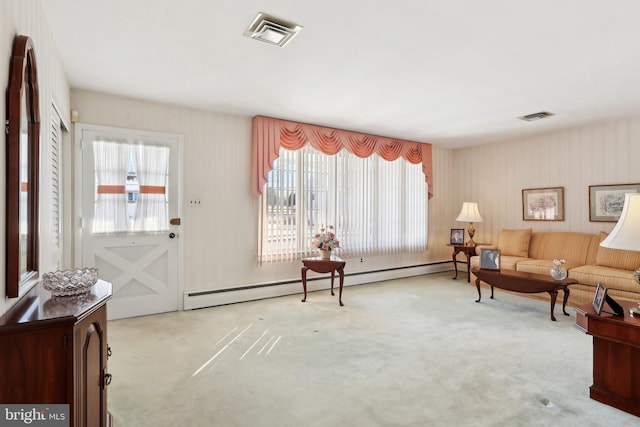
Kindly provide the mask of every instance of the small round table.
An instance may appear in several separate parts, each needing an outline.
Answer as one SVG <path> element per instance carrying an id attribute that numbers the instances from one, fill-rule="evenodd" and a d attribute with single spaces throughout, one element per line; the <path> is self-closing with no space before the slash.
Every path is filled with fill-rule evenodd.
<path id="1" fill-rule="evenodd" d="M 342 306 L 344 305 L 341 298 L 344 280 L 344 267 L 347 262 L 336 256 L 332 255 L 328 260 L 320 257 L 302 258 L 303 266 L 301 270 L 304 297 L 301 302 L 306 302 L 307 293 L 306 278 L 307 271 L 310 269 L 315 272 L 320 273 L 331 273 L 331 295 L 335 295 L 333 291 L 335 271 L 338 271 L 340 279 L 339 294 L 339 305 Z"/>
<path id="2" fill-rule="evenodd" d="M 466 256 L 467 272 L 467 281 L 470 282 L 471 268 L 470 261 L 472 257 L 477 255 L 476 251 L 476 247 L 482 245 L 489 245 L 489 243 L 476 243 L 475 245 L 459 244 L 453 244 L 451 243 L 446 245 L 454 248 L 452 258 L 454 266 L 455 275 L 452 279 L 457 279 L 458 272 L 457 265 L 457 257 L 458 253 L 462 252 Z"/>

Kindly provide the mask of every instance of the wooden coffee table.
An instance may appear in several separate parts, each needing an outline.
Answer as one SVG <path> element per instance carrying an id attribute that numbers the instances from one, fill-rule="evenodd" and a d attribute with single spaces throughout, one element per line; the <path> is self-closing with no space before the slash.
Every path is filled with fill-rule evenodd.
<path id="1" fill-rule="evenodd" d="M 564 294 L 562 308 L 564 315 L 570 316 L 565 309 L 569 297 L 570 291 L 567 285 L 578 284 L 577 280 L 569 278 L 559 281 L 554 279 L 549 275 L 521 272 L 513 270 L 492 270 L 473 268 L 472 271 L 477 278 L 476 282 L 479 298 L 475 301 L 480 303 L 481 297 L 481 291 L 480 282 L 482 281 L 488 284 L 491 288 L 491 299 L 494 299 L 494 287 L 516 292 L 527 293 L 537 293 L 546 292 L 551 296 L 550 309 L 551 321 L 556 321 L 554 311 L 558 290 L 562 290 Z"/>

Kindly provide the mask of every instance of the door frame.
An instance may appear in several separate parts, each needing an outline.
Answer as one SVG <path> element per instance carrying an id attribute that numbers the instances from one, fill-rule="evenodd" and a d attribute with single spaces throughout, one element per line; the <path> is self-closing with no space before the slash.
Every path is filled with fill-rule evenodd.
<path id="1" fill-rule="evenodd" d="M 138 134 L 147 138 L 159 137 L 165 139 L 169 138 L 176 139 L 177 143 L 178 158 L 176 175 L 178 192 L 177 203 L 178 218 L 183 219 L 183 185 L 184 157 L 183 153 L 184 135 L 135 129 L 75 122 L 73 125 L 74 155 L 74 217 L 73 221 L 75 234 L 74 245 L 74 262 L 77 267 L 81 266 L 83 254 L 83 203 L 82 194 L 83 161 L 82 136 L 84 131 Z M 176 296 L 178 311 L 184 311 L 184 302 L 182 296 L 184 292 L 184 240 L 181 226 L 178 232 L 177 253 L 177 275 L 178 279 Z"/>

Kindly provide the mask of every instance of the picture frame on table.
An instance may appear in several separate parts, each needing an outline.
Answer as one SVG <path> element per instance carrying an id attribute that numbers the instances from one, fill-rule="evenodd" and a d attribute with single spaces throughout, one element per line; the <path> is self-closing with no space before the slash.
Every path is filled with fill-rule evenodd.
<path id="1" fill-rule="evenodd" d="M 589 185 L 589 222 L 617 222 L 622 212 L 626 193 L 640 193 L 640 183 L 635 183 L 631 184 L 597 185 Z"/>
<path id="2" fill-rule="evenodd" d="M 600 314 L 606 298 L 607 290 L 605 286 L 598 282 L 592 305 L 594 310 L 599 316 Z"/>
<path id="3" fill-rule="evenodd" d="M 482 249 L 480 252 L 480 268 L 487 270 L 500 270 L 500 249 Z"/>
<path id="4" fill-rule="evenodd" d="M 564 221 L 564 187 L 551 187 L 545 188 L 522 189 L 522 197 L 523 220 L 528 221 Z"/>
<path id="5" fill-rule="evenodd" d="M 451 229 L 450 238 L 450 244 L 453 245 L 460 245 L 464 244 L 465 229 Z"/>

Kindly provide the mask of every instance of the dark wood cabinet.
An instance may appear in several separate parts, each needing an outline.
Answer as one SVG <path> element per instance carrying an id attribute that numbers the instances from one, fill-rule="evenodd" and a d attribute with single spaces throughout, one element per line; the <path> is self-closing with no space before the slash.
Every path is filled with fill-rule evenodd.
<path id="1" fill-rule="evenodd" d="M 594 399 L 640 417 L 640 317 L 634 317 L 629 314 L 629 308 L 637 306 L 637 302 L 617 301 L 624 309 L 624 317 L 608 313 L 596 314 L 591 305 L 584 305 L 576 308 L 576 326 L 581 330 L 593 336 L 593 384 L 590 388 L 590 397 Z"/>
<path id="2" fill-rule="evenodd" d="M 7 404 L 69 404 L 70 426 L 108 426 L 107 399 L 106 386 L 110 378 L 107 372 L 107 333 L 106 302 L 111 296 L 111 284 L 99 280 L 89 293 L 80 296 L 55 298 L 38 284 L 0 319 L 0 365 L 2 369 L 0 384 L 0 402 Z"/>

